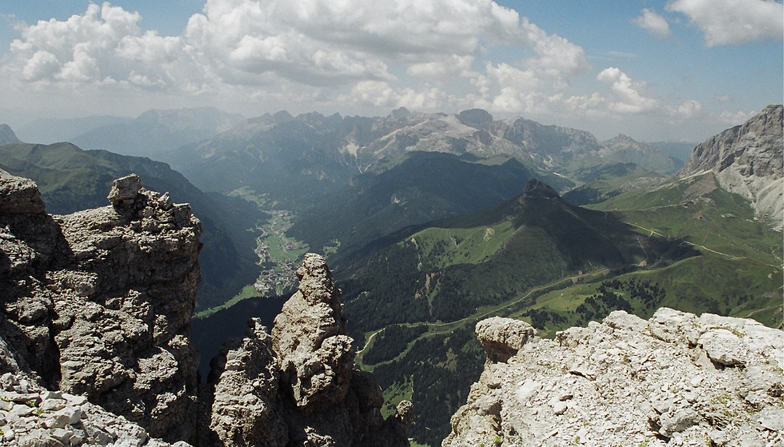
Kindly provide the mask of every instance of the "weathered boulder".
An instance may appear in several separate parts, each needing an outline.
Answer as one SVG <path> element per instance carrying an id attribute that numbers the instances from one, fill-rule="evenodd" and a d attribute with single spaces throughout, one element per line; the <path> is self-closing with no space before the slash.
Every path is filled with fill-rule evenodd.
<path id="1" fill-rule="evenodd" d="M 535 329 L 529 324 L 523 321 L 509 318 L 493 317 L 480 321 L 475 328 L 475 332 L 478 340 L 485 350 L 487 359 L 492 362 L 504 362 L 519 351 L 527 341 L 535 335 Z"/>
<path id="2" fill-rule="evenodd" d="M 784 331 L 766 327 L 753 320 L 705 314 L 700 316 L 663 308 L 647 321 L 621 311 L 614 311 L 601 323 L 592 322 L 585 328 L 572 328 L 558 333 L 555 340 L 533 338 L 505 362 L 487 362 L 479 382 L 472 385 L 467 401 L 451 418 L 452 432 L 442 443 L 444 447 L 476 445 L 552 446 L 571 445 L 738 445 L 784 445 L 784 418 Z"/>
<path id="3" fill-rule="evenodd" d="M 0 169 L 0 213 L 25 214 L 41 214 L 45 212 L 45 205 L 41 199 L 41 195 L 36 184 L 30 179 L 14 176 Z"/>

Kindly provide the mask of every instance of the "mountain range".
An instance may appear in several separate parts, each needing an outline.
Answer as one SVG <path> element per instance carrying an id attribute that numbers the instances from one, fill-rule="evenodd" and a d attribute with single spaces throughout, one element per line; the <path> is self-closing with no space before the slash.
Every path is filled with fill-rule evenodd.
<path id="1" fill-rule="evenodd" d="M 284 112 L 259 117 L 245 122 L 210 139 L 181 147 L 162 157 L 204 190 L 227 192 L 243 187 L 252 189 L 276 202 L 286 201 L 307 195 L 304 190 L 318 190 L 332 192 L 346 186 L 353 176 L 365 173 L 380 173 L 399 163 L 411 152 L 437 152 L 486 158 L 501 156 L 515 158 L 537 174 L 561 177 L 550 182 L 559 190 L 565 190 L 574 185 L 570 175 L 579 168 L 617 162 L 633 162 L 654 172 L 671 173 L 681 167 L 679 161 L 654 147 L 621 136 L 602 143 L 588 132 L 556 126 L 548 126 L 520 118 L 496 121 L 488 112 L 478 109 L 468 110 L 455 115 L 415 113 L 399 108 L 385 117 L 343 117 L 338 114 L 327 116 L 316 113 L 305 114 L 294 117 Z M 278 185 L 283 177 L 290 186 L 284 190 Z M 308 205 L 317 202 L 320 197 L 309 197 Z"/>
<path id="2" fill-rule="evenodd" d="M 213 352 L 216 340 L 241 326 L 249 306 L 229 307 L 236 302 L 262 295 L 251 286 L 260 268 L 275 270 L 284 262 L 296 266 L 305 250 L 323 251 L 333 263 L 335 277 L 346 295 L 345 309 L 363 368 L 373 371 L 384 388 L 383 414 L 391 416 L 398 401 L 412 398 L 421 405 L 411 428 L 415 440 L 434 446 L 449 432 L 449 416 L 466 400 L 468 385 L 477 379 L 484 356 L 472 333 L 474 323 L 489 315 L 505 315 L 526 320 L 547 337 L 564 328 L 602 318 L 617 308 L 648 318 L 662 304 L 697 313 L 707 311 L 754 318 L 770 326 L 781 326 L 781 233 L 770 227 L 781 229 L 781 105 L 777 105 L 697 146 L 682 171 L 677 156 L 622 135 L 602 143 L 585 131 L 541 124 L 521 118 L 498 120 L 476 108 L 453 115 L 415 113 L 401 108 L 384 117 L 347 117 L 314 113 L 293 116 L 285 112 L 235 122 L 222 131 L 208 125 L 211 132 L 176 147 L 189 125 L 188 113 L 152 113 L 125 133 L 116 130 L 117 144 L 142 144 L 138 138 L 152 139 L 143 149 L 184 173 L 185 178 L 162 163 L 100 151 L 84 151 L 73 145 L 4 145 L 1 168 L 36 179 L 52 209 L 71 210 L 101 201 L 109 179 L 136 170 L 151 188 L 172 191 L 172 197 L 190 202 L 206 228 L 201 261 L 205 283 L 197 300 L 197 309 L 219 311 L 193 325 L 202 332 L 193 338 Z M 281 217 L 273 230 L 265 211 Z"/>
<path id="3" fill-rule="evenodd" d="M 226 113 L 214 108 L 197 108 L 191 109 L 152 110 L 143 113 L 133 120 L 96 128 L 72 138 L 71 142 L 88 149 L 106 149 L 125 155 L 146 156 L 156 159 L 163 159 L 162 154 L 180 146 L 205 139 L 230 128 L 245 119 L 240 115 Z"/>

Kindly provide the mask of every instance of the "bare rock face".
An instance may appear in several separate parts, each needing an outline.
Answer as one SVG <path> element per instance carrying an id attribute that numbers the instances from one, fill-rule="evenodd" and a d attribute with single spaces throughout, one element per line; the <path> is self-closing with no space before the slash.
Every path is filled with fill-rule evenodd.
<path id="1" fill-rule="evenodd" d="M 346 323 L 338 299 L 339 293 L 323 258 L 314 254 L 307 254 L 297 272 L 300 283 L 298 291 L 284 304 L 280 314 L 276 317 L 272 331 L 273 347 L 281 362 L 282 380 L 291 387 L 294 399 L 298 406 L 306 410 L 323 408 L 343 401 L 347 392 L 353 363 L 352 339 L 346 335 Z"/>
<path id="2" fill-rule="evenodd" d="M 750 201 L 757 217 L 771 221 L 775 229 L 781 230 L 784 222 L 784 137 L 783 121 L 784 110 L 780 103 L 769 106 L 743 124 L 726 130 L 712 137 L 695 147 L 690 160 L 679 173 L 684 176 L 712 170 L 723 189 L 741 195 Z"/>
<path id="3" fill-rule="evenodd" d="M 269 446 L 286 446 L 288 442 L 288 428 L 285 421 L 278 396 L 279 390 L 279 373 L 276 360 L 266 328 L 256 319 L 252 319 L 247 335 L 236 347 L 228 352 L 225 358 L 221 377 L 215 388 L 211 414 L 210 428 L 225 445 L 244 446 L 248 445 Z"/>
<path id="4" fill-rule="evenodd" d="M 614 311 L 600 324 L 592 321 L 586 328 L 572 328 L 558 333 L 555 340 L 532 338 L 505 362 L 488 362 L 479 382 L 472 385 L 467 401 L 451 419 L 452 433 L 442 442 L 443 447 L 508 445 L 521 446 L 609 445 L 683 446 L 688 445 L 738 446 L 743 445 L 784 445 L 784 331 L 763 326 L 755 321 L 707 314 L 698 316 L 662 307 L 648 322 L 622 311 Z M 477 327 L 494 326 L 491 321 Z"/>
<path id="5" fill-rule="evenodd" d="M 172 204 L 168 196 L 144 190 L 138 177 L 133 175 L 115 181 L 110 197 L 113 205 L 63 216 L 47 216 L 33 183 L 0 172 L 0 331 L 24 368 L 49 388 L 86 396 L 88 400 L 147 428 L 152 436 L 174 440 L 191 439 L 195 428 L 196 358 L 189 341 L 191 316 L 199 277 L 198 256 L 201 227 L 188 205 Z"/>
<path id="6" fill-rule="evenodd" d="M 262 325 L 253 320 L 245 338 L 227 351 L 225 360 L 216 362 L 222 371 L 216 384 L 211 413 L 210 428 L 217 438 L 216 444 L 227 446 L 368 446 L 408 446 L 407 428 L 411 418 L 411 402 L 401 403 L 396 414 L 385 420 L 381 417 L 382 394 L 372 375 L 354 368 L 352 340 L 346 333 L 346 323 L 339 300 L 340 293 L 323 258 L 314 254 L 306 254 L 302 265 L 297 272 L 300 282 L 298 291 L 289 299 L 276 319 L 270 336 Z"/>
<path id="7" fill-rule="evenodd" d="M 0 213 L 19 214 L 41 214 L 45 212 L 45 207 L 36 184 L 30 179 L 14 176 L 0 169 L 0 176 L 3 180 L 0 184 Z"/>
<path id="8" fill-rule="evenodd" d="M 107 445 L 147 447 L 168 447 L 169 443 L 150 437 L 145 429 L 90 402 L 83 396 L 45 389 L 35 379 L 20 368 L 13 352 L 9 350 L 4 340 L 0 336 L 0 421 L 0 445 L 37 446 L 71 446 L 84 445 L 103 446 Z M 174 447 L 188 447 L 185 442 L 177 442 Z"/>

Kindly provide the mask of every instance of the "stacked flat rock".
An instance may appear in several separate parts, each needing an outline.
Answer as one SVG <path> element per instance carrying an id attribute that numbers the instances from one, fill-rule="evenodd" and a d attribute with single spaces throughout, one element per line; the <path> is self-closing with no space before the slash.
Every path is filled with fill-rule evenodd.
<path id="1" fill-rule="evenodd" d="M 245 338 L 225 348 L 225 357 L 214 362 L 220 372 L 211 409 L 210 427 L 218 445 L 235 446 L 381 447 L 408 446 L 407 429 L 412 414 L 411 402 L 402 401 L 396 414 L 384 420 L 379 412 L 384 399 L 381 390 L 370 373 L 362 372 L 354 367 L 352 340 L 346 333 L 346 321 L 339 301 L 340 293 L 323 258 L 314 254 L 306 254 L 297 274 L 300 279 L 298 291 L 285 303 L 281 312 L 276 318 L 270 335 L 258 320 L 252 320 Z"/>
<path id="2" fill-rule="evenodd" d="M 699 316 L 662 307 L 648 322 L 622 311 L 614 311 L 601 323 L 591 322 L 586 328 L 572 328 L 557 334 L 555 340 L 532 338 L 505 361 L 488 362 L 479 381 L 472 386 L 467 402 L 451 419 L 452 431 L 441 446 L 553 446 L 576 445 L 611 446 L 784 446 L 784 331 L 766 327 L 753 320 L 705 314 Z M 497 343 L 503 343 L 511 325 L 504 321 L 495 321 L 502 326 L 492 331 L 493 321 L 477 324 L 477 332 L 483 336 L 498 334 Z"/>
<path id="3" fill-rule="evenodd" d="M 165 447 L 171 445 L 159 439 L 151 438 L 143 428 L 94 404 L 89 403 L 85 397 L 57 391 L 49 391 L 39 387 L 25 377 L 8 372 L 0 376 L 0 445 L 63 447 L 88 445 L 101 446 Z M 189 446 L 185 442 L 176 442 L 175 447 Z"/>

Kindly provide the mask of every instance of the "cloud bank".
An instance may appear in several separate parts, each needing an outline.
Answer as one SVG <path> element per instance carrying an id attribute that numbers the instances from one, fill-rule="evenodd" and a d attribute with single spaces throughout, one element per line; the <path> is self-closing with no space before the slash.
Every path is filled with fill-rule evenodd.
<path id="1" fill-rule="evenodd" d="M 548 32 L 514 10 L 488 0 L 391 0 L 379 3 L 361 0 L 207 0 L 201 12 L 192 15 L 181 35 L 166 36 L 141 27 L 141 14 L 108 3 L 90 4 L 84 12 L 62 20 L 48 20 L 18 27 L 20 34 L 0 61 L 0 76 L 7 81 L 17 103 L 29 97 L 60 99 L 63 105 L 99 103 L 111 108 L 136 101 L 137 107 L 160 107 L 165 99 L 180 105 L 219 104 L 263 104 L 276 108 L 305 108 L 360 113 L 403 106 L 422 111 L 454 111 L 478 106 L 500 115 L 521 115 L 558 122 L 566 115 L 600 120 L 628 115 L 689 119 L 702 113 L 701 103 L 690 98 L 673 103 L 656 95 L 643 80 L 634 80 L 619 66 L 592 67 L 582 46 Z M 719 21 L 701 0 L 675 0 L 666 8 L 685 14 L 704 31 L 709 45 L 770 35 L 778 24 L 759 15 L 782 5 L 758 0 L 742 17 L 757 28 L 755 36 L 736 34 L 719 38 L 729 25 Z M 646 9 L 632 22 L 662 38 L 671 34 L 667 21 L 653 10 Z M 576 79 L 591 80 L 592 93 L 575 95 L 571 89 Z M 734 6 L 734 0 L 717 0 Z"/>
<path id="2" fill-rule="evenodd" d="M 781 40 L 784 35 L 784 5 L 771 0 L 676 0 L 667 5 L 667 10 L 679 12 L 687 16 L 694 25 L 703 32 L 706 45 L 710 47 L 724 45 L 737 45 L 767 39 Z"/>

